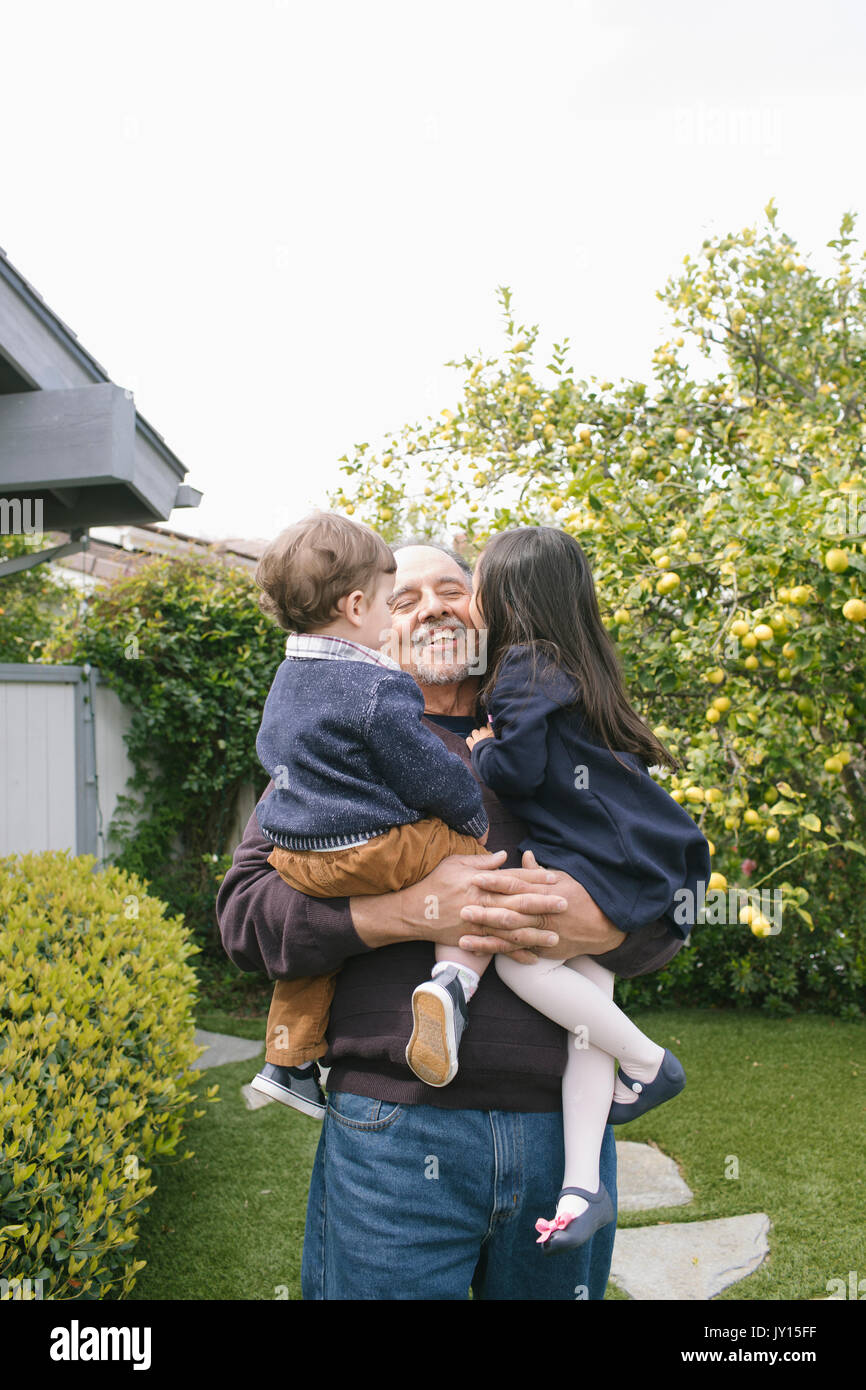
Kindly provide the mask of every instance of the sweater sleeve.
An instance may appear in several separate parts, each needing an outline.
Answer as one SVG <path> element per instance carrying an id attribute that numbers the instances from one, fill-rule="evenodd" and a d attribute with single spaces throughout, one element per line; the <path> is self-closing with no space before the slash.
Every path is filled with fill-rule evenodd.
<path id="1" fill-rule="evenodd" d="M 488 710 L 496 737 L 477 741 L 471 752 L 473 766 L 480 779 L 498 795 L 529 798 L 542 784 L 546 775 L 548 718 L 573 696 L 574 684 L 549 663 L 540 663 L 533 680 L 531 652 L 526 648 L 513 648 L 503 661 L 495 686 L 488 696 Z"/>
<path id="2" fill-rule="evenodd" d="M 460 833 L 480 839 L 489 825 L 479 785 L 469 769 L 456 754 L 448 752 L 439 738 L 423 724 L 424 700 L 412 678 L 397 672 L 385 674 L 377 683 L 365 715 L 365 736 L 371 755 L 385 782 L 408 807 L 439 817 Z"/>
<path id="3" fill-rule="evenodd" d="M 375 949 L 363 943 L 354 928 L 348 898 L 318 899 L 300 893 L 285 882 L 267 861 L 274 845 L 262 837 L 254 811 L 217 894 L 216 915 L 224 950 L 240 971 L 265 974 L 271 979 L 290 979 L 322 975 L 339 968 L 347 958 Z"/>

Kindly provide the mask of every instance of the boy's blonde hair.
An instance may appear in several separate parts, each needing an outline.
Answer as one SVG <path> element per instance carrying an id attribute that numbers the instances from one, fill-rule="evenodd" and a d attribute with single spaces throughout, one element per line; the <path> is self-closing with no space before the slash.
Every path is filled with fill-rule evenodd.
<path id="1" fill-rule="evenodd" d="M 262 592 L 259 596 L 259 606 L 284 629 L 291 632 L 306 633 L 326 625 L 338 616 L 337 601 L 355 590 L 371 594 L 380 575 L 395 573 L 396 563 L 392 551 L 384 540 L 369 528 L 332 512 L 320 512 L 312 514 L 284 530 L 267 548 L 257 566 L 255 580 Z"/>

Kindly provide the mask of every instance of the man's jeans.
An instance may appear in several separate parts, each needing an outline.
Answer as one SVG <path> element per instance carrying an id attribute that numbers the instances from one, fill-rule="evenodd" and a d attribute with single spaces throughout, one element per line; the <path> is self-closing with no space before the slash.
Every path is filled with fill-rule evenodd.
<path id="1" fill-rule="evenodd" d="M 553 1218 L 564 1165 L 562 1114 L 447 1109 L 418 1105 L 400 1105 L 343 1092 L 331 1093 L 311 1179 L 302 1267 L 302 1287 L 304 1300 L 466 1300 L 471 1286 L 475 1300 L 602 1300 L 608 1276 L 615 1234 L 615 1220 L 575 1251 L 545 1255 L 534 1228 L 537 1217 Z M 616 1160 L 613 1129 L 606 1127 L 599 1172 L 616 1209 Z"/>

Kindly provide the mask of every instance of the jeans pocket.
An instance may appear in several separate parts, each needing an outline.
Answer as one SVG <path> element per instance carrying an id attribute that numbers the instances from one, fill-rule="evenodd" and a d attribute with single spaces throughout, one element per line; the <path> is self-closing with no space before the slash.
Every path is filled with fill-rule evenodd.
<path id="1" fill-rule="evenodd" d="M 391 1126 L 402 1114 L 404 1106 L 348 1092 L 331 1092 L 328 1098 L 328 1116 L 346 1128 L 367 1131 L 383 1130 Z"/>

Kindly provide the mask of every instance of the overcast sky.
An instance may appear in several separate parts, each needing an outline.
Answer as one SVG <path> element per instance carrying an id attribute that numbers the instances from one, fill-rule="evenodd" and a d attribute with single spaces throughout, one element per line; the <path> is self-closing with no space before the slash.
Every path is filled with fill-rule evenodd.
<path id="1" fill-rule="evenodd" d="M 0 246 L 178 454 L 204 497 L 199 511 L 174 511 L 170 524 L 198 535 L 267 537 L 324 498 L 347 448 L 451 405 L 458 377 L 442 363 L 469 350 L 497 351 L 500 338 L 496 285 L 510 284 L 518 318 L 541 326 L 546 341 L 571 336 L 578 374 L 649 377 L 651 352 L 667 330 L 657 291 L 706 235 L 752 224 L 773 195 L 781 225 L 819 265 L 843 211 L 866 206 L 866 7 L 861 0 L 728 0 L 724 5 L 682 0 L 521 0 L 335 0 L 319 5 L 288 0 L 2 0 Z"/>

